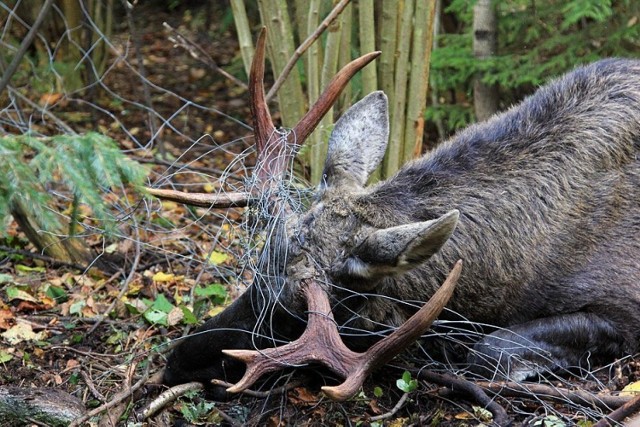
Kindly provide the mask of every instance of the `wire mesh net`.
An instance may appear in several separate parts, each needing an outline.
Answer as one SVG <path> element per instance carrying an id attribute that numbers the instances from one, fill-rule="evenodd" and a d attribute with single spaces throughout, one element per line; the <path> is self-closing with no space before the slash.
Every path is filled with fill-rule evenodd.
<path id="1" fill-rule="evenodd" d="M 247 209 L 235 208 L 225 210 L 187 207 L 140 196 L 127 187 L 101 189 L 118 226 L 107 235 L 88 207 L 77 236 L 89 243 L 97 258 L 109 258 L 116 251 L 125 282 L 119 296 L 135 298 L 134 287 L 153 286 L 153 292 L 192 303 L 199 299 L 194 290 L 212 283 L 224 285 L 227 300 L 236 297 L 252 283 L 259 283 L 259 320 L 253 332 L 273 339 L 274 345 L 282 342 L 269 335 L 276 307 L 288 310 L 283 268 L 287 263 L 287 220 L 301 214 L 313 200 L 313 190 L 297 172 L 300 168 L 289 151 L 278 155 L 287 159 L 287 174 L 270 178 L 268 187 L 255 179 L 256 155 L 250 136 L 251 127 L 238 117 L 248 117 L 243 90 L 214 75 L 185 52 L 172 48 L 163 36 L 155 39 L 140 30 L 141 18 L 127 6 L 117 10 L 115 18 L 121 21 L 116 35 L 105 30 L 105 21 L 96 22 L 100 13 L 107 14 L 110 2 L 96 2 L 97 9 L 91 10 L 81 1 L 77 26 L 68 21 L 68 12 L 53 4 L 45 25 L 19 61 L 17 71 L 8 75 L 10 61 L 20 56 L 21 44 L 38 16 L 32 2 L 0 2 L 0 44 L 4 87 L 1 93 L 0 132 L 4 135 L 30 135 L 38 138 L 96 130 L 114 138 L 131 158 L 150 166 L 149 186 L 222 195 L 240 192 L 258 194 L 261 199 Z M 584 367 L 544 376 L 536 383 L 507 383 L 487 390 L 520 419 L 534 424 L 553 415 L 569 424 L 600 418 L 613 408 L 608 391 L 619 389 L 624 382 L 636 377 L 636 365 L 624 359 L 603 367 Z M 460 360 L 460 353 L 474 352 L 473 344 L 486 328 L 468 321 L 441 322 L 411 351 L 396 361 L 441 372 L 468 374 L 467 365 Z M 69 224 L 74 196 L 68 187 L 50 181 L 42 186 L 53 195 L 56 204 L 50 207 Z M 396 326 L 378 324 L 375 331 L 353 328 L 358 312 L 353 312 L 340 330 L 345 336 L 368 334 L 388 335 Z M 261 400 L 251 403 L 253 411 L 292 418 L 287 397 L 281 397 L 280 406 Z M 128 354 L 134 358 L 149 351 L 152 337 L 142 335 L 136 344 L 125 346 Z M 114 290 L 106 288 L 93 292 L 93 298 L 104 300 L 91 315 L 101 314 Z M 107 388 L 120 378 L 102 371 L 96 381 Z M 152 279 L 159 270 L 183 277 L 168 283 Z M 224 41 L 208 40 L 212 52 L 234 42 L 227 36 Z M 436 360 L 430 338 L 447 341 Z M 3 254 L 0 269 L 9 270 L 11 259 Z M 391 301 L 416 308 L 424 301 Z M 433 395 L 433 388 L 426 387 L 416 400 Z M 461 405 L 455 396 L 441 395 L 453 405 Z M 287 140 L 286 130 L 272 137 Z M 179 76 L 175 82 L 167 81 L 166 76 Z M 83 385 L 77 385 L 73 391 L 83 393 Z M 549 357 L 543 350 L 539 352 L 540 360 Z M 5 218 L 9 230 L 17 226 Z M 345 301 L 355 294 L 348 291 Z M 65 49 L 75 53 L 63 56 Z M 178 292 L 169 286 L 182 286 Z M 25 250 L 36 251 L 25 243 Z M 15 161 L 4 157 L 0 162 Z"/>

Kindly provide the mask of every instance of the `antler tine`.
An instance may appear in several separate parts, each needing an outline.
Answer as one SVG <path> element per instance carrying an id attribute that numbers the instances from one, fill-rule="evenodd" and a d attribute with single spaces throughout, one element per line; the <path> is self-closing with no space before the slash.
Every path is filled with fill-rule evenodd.
<path id="1" fill-rule="evenodd" d="M 188 205 L 209 208 L 219 208 L 244 207 L 251 203 L 253 197 L 249 194 L 244 192 L 234 192 L 223 194 L 197 193 L 188 193 L 176 190 L 160 189 L 145 187 L 146 193 L 154 196 L 160 199 L 183 203 Z"/>
<path id="2" fill-rule="evenodd" d="M 323 386 L 322 391 L 334 400 L 340 401 L 345 400 L 354 395 L 362 385 L 367 376 L 376 369 L 382 366 L 403 351 L 423 334 L 429 328 L 448 302 L 452 295 L 462 270 L 462 260 L 458 260 L 450 272 L 446 280 L 423 307 L 391 334 L 375 344 L 364 353 L 360 353 L 358 363 L 352 368 L 352 372 L 343 383 L 337 386 Z"/>
<path id="3" fill-rule="evenodd" d="M 340 338 L 331 310 L 327 292 L 313 280 L 304 281 L 303 284 L 309 307 L 308 325 L 302 336 L 296 340 L 283 346 L 259 351 L 241 350 L 223 350 L 224 353 L 237 358 L 247 363 L 247 370 L 243 378 L 227 391 L 233 393 L 243 391 L 251 385 L 263 374 L 288 366 L 293 366 L 313 362 L 320 363 L 346 379 L 341 385 L 321 388 L 331 398 L 338 401 L 345 400 L 354 395 L 362 385 L 366 377 L 374 370 L 383 365 L 407 347 L 426 331 L 450 299 L 462 269 L 462 261 L 458 261 L 441 287 L 425 305 L 393 333 L 376 344 L 364 353 L 358 353 L 347 348 Z"/>
<path id="4" fill-rule="evenodd" d="M 265 99 L 264 86 L 265 53 L 266 47 L 266 29 L 263 27 L 260 32 L 251 66 L 249 81 L 249 90 L 251 114 L 254 121 L 254 134 L 258 153 L 263 152 L 269 139 L 273 134 L 276 129 L 274 125 Z"/>
<path id="5" fill-rule="evenodd" d="M 324 116 L 333 105 L 343 89 L 354 75 L 381 54 L 379 50 L 364 55 L 352 61 L 341 69 L 334 77 L 327 86 L 316 102 L 303 117 L 294 128 L 293 132 L 289 137 L 289 144 L 294 142 L 298 145 L 302 145 L 306 139 L 313 131 Z"/>

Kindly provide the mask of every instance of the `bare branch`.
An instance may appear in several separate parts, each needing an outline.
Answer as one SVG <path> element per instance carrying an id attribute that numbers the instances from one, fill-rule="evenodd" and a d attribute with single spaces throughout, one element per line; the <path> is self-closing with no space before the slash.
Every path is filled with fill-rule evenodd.
<path id="1" fill-rule="evenodd" d="M 381 52 L 377 51 L 361 56 L 343 67 L 327 86 L 316 102 L 294 128 L 293 132 L 289 135 L 289 143 L 294 143 L 298 145 L 302 145 L 306 138 L 311 134 L 322 118 L 334 104 L 343 89 L 354 75 L 368 64 L 379 56 Z"/>
<path id="2" fill-rule="evenodd" d="M 350 0 L 341 0 L 320 24 L 316 30 L 304 41 L 301 44 L 296 50 L 284 68 L 282 72 L 266 96 L 266 102 L 270 102 L 284 82 L 294 67 L 297 61 L 302 55 L 322 34 L 339 15 L 350 2 Z"/>
<path id="3" fill-rule="evenodd" d="M 168 39 L 177 46 L 179 46 L 186 50 L 192 57 L 207 66 L 215 72 L 220 74 L 230 81 L 244 89 L 248 89 L 248 85 L 218 66 L 210 55 L 199 45 L 181 33 L 166 22 L 163 22 L 163 25 L 171 34 Z"/>
<path id="4" fill-rule="evenodd" d="M 149 194 L 159 198 L 163 200 L 167 200 L 182 203 L 193 206 L 209 208 L 219 208 L 242 207 L 249 205 L 252 199 L 250 194 L 242 192 L 234 192 L 221 194 L 199 193 L 188 193 L 175 190 L 159 189 L 146 187 L 145 191 Z"/>
<path id="5" fill-rule="evenodd" d="M 8 67 L 5 71 L 1 81 L 0 82 L 0 93 L 2 93 L 8 84 L 11 78 L 17 69 L 22 59 L 33 41 L 34 38 L 46 16 L 54 0 L 46 0 L 40 8 L 40 11 L 29 31 L 23 40 L 19 48 Z"/>

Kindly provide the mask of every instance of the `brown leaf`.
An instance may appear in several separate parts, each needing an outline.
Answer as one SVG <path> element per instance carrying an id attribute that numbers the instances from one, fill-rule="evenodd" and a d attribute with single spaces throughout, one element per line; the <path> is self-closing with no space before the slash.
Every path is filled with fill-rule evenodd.
<path id="1" fill-rule="evenodd" d="M 44 94 L 40 97 L 39 102 L 40 105 L 49 105 L 54 104 L 60 100 L 64 94 L 60 93 L 47 93 L 49 94 Z"/>
<path id="2" fill-rule="evenodd" d="M 295 387 L 289 395 L 289 400 L 295 405 L 302 405 L 306 406 L 315 404 L 319 401 L 318 397 L 307 389 L 303 387 Z"/>
<path id="3" fill-rule="evenodd" d="M 6 330 L 10 328 L 14 325 L 15 325 L 15 317 L 12 311 L 4 309 L 5 310 L 0 310 L 0 329 Z"/>

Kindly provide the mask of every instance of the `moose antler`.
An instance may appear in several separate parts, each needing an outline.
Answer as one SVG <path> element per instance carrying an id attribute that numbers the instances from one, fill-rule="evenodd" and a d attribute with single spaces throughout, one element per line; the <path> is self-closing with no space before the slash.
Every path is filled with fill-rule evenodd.
<path id="1" fill-rule="evenodd" d="M 364 353 L 355 352 L 346 347 L 339 335 L 331 309 L 327 293 L 315 280 L 308 279 L 302 283 L 308 304 L 308 323 L 306 329 L 300 338 L 283 346 L 256 351 L 250 350 L 223 350 L 224 353 L 245 362 L 247 366 L 245 374 L 241 380 L 226 391 L 233 393 L 240 392 L 248 388 L 263 374 L 289 366 L 310 363 L 320 363 L 346 379 L 343 383 L 337 386 L 323 386 L 322 391 L 334 400 L 343 401 L 354 395 L 362 385 L 366 377 L 374 370 L 382 366 L 420 337 L 430 326 L 450 299 L 462 269 L 462 263 L 460 259 L 452 269 L 444 283 L 424 306 L 390 335 L 375 344 Z"/>
<path id="2" fill-rule="evenodd" d="M 302 145 L 306 139 L 333 105 L 346 85 L 357 72 L 380 55 L 379 51 L 366 54 L 344 66 L 331 81 L 315 103 L 286 137 L 277 132 L 266 104 L 264 92 L 264 72 L 266 33 L 264 27 L 258 38 L 250 72 L 249 85 L 250 106 L 253 120 L 257 154 L 257 160 L 253 175 L 258 179 L 253 191 L 262 192 L 274 182 L 281 178 L 288 163 L 298 147 Z M 259 195 L 254 194 L 250 191 L 228 193 L 224 195 L 201 193 L 187 193 L 175 190 L 147 188 L 147 193 L 162 199 L 198 206 L 213 208 L 226 208 L 234 206 L 246 206 L 259 199 Z"/>

